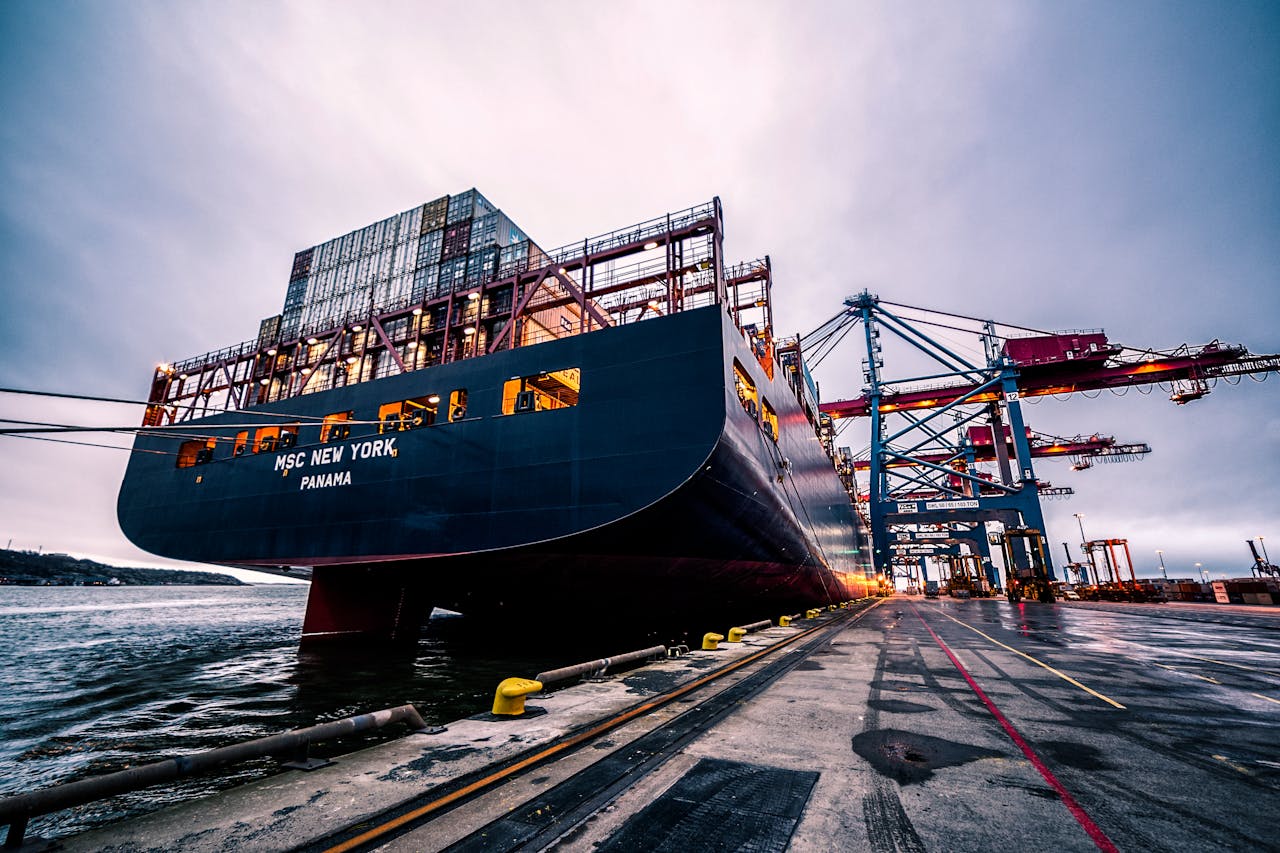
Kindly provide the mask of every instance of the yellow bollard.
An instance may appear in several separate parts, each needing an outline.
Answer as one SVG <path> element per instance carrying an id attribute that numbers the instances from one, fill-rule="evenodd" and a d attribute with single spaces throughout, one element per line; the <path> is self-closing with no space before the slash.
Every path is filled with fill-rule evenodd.
<path id="1" fill-rule="evenodd" d="M 728 642 L 733 643 L 741 643 L 743 638 L 747 633 L 746 629 L 741 627 L 731 627 L 728 633 Z"/>
<path id="2" fill-rule="evenodd" d="M 827 608 L 828 612 L 833 612 L 837 609 L 836 605 L 832 604 L 830 604 Z"/>
<path id="3" fill-rule="evenodd" d="M 805 618 L 810 619 L 814 619 L 818 617 L 820 611 L 814 609 L 810 609 L 806 611 Z"/>
<path id="4" fill-rule="evenodd" d="M 719 642 L 724 641 L 724 636 L 713 632 L 709 632 L 704 634 L 702 646 L 702 650 L 717 650 Z"/>
<path id="5" fill-rule="evenodd" d="M 543 685 L 535 680 L 516 677 L 504 679 L 498 686 L 493 706 L 492 713 L 498 715 L 518 716 L 524 713 L 525 696 L 540 691 Z"/>
<path id="6" fill-rule="evenodd" d="M 791 623 L 791 617 L 785 615 L 780 617 L 778 621 L 779 627 L 789 627 Z"/>

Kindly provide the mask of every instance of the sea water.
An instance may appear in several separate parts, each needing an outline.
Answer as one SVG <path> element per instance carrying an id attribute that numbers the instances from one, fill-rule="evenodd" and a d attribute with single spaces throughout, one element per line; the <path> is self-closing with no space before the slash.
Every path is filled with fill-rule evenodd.
<path id="1" fill-rule="evenodd" d="M 0 587 L 0 795 L 10 795 L 406 703 L 415 705 L 428 723 L 443 723 L 488 710 L 498 680 L 589 659 L 571 650 L 517 651 L 521 644 L 469 630 L 465 619 L 437 610 L 418 645 L 403 650 L 329 650 L 299 654 L 298 645 L 307 585 L 257 585 L 253 586 Z M 28 832 L 53 837 L 99 826 L 280 771 L 276 760 L 262 759 L 35 819 Z M 402 725 L 365 737 L 314 748 L 316 754 L 336 754 L 405 732 Z"/>

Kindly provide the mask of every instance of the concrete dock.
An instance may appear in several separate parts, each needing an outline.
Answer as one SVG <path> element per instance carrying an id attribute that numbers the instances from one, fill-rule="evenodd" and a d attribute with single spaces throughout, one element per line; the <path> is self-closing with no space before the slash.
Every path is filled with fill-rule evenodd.
<path id="1" fill-rule="evenodd" d="M 898 596 L 747 635 L 744 641 L 532 697 L 527 715 L 506 721 L 481 713 L 434 734 L 414 734 L 358 752 L 313 772 L 293 772 L 61 842 L 67 851 L 380 850 L 874 850 L 1264 850 L 1280 846 L 1280 608 L 1203 605 L 1043 604 Z"/>

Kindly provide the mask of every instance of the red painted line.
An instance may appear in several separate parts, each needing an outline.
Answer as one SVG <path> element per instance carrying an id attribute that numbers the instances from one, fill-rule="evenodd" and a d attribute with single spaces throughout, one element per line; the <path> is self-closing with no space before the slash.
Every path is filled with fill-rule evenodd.
<path id="1" fill-rule="evenodd" d="M 1110 853 L 1118 853 L 1118 849 L 1065 788 L 1009 721 L 978 685 L 967 670 L 949 648 L 925 621 L 913 604 L 913 612 L 954 665 L 975 693 L 1001 725 L 1010 737 L 1045 780 L 1059 795 L 1064 804 L 1100 850 Z"/>

